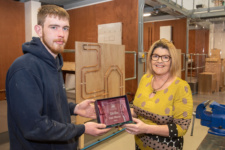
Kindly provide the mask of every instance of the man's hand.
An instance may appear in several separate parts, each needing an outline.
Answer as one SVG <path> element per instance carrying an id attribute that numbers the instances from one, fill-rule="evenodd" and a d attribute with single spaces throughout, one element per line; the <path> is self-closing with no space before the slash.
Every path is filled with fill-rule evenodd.
<path id="1" fill-rule="evenodd" d="M 109 128 L 105 129 L 106 125 L 104 124 L 100 124 L 93 122 L 88 122 L 84 124 L 85 126 L 85 133 L 93 136 L 99 136 L 104 134 L 108 132 L 111 128 Z"/>
<path id="2" fill-rule="evenodd" d="M 89 118 L 96 119 L 96 115 L 94 105 L 91 103 L 94 103 L 94 100 L 85 100 L 81 102 L 82 103 L 77 104 L 74 110 L 74 113 L 79 115 L 83 117 Z"/>

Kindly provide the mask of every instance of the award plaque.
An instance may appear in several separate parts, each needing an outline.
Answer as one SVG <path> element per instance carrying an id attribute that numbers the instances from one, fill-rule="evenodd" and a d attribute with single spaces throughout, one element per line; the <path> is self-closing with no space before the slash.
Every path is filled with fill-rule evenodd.
<path id="1" fill-rule="evenodd" d="M 103 99 L 96 100 L 95 103 L 95 107 L 97 119 L 98 123 L 101 123 L 106 124 L 107 128 L 109 127 L 118 126 L 122 125 L 126 123 L 130 123 L 132 122 L 132 118 L 130 110 L 129 103 L 127 99 L 126 95 L 122 96 Z"/>

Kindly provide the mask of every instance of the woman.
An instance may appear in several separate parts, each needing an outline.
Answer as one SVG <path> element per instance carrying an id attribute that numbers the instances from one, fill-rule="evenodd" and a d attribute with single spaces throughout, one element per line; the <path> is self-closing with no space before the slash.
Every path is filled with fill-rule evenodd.
<path id="1" fill-rule="evenodd" d="M 188 83 L 175 75 L 180 71 L 177 52 L 175 46 L 170 42 L 165 39 L 161 39 L 153 44 L 148 53 L 147 60 L 147 73 L 143 76 L 141 80 L 133 102 L 134 106 L 132 113 L 135 124 L 127 124 L 122 127 L 125 127 L 127 132 L 135 135 L 136 150 L 153 150 L 151 149 L 160 150 L 164 149 L 169 150 L 181 150 L 183 147 L 183 137 L 187 130 L 191 121 L 193 106 L 192 94 Z"/>

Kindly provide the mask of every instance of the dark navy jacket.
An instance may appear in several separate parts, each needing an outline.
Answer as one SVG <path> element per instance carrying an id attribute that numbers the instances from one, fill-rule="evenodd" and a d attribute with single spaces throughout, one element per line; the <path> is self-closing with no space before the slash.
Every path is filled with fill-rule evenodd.
<path id="1" fill-rule="evenodd" d="M 7 74 L 6 85 L 6 89 L 8 108 L 8 127 L 10 139 L 10 149 L 13 150 L 72 150 L 76 149 L 78 137 L 83 134 L 85 129 L 84 125 L 76 125 L 71 123 L 70 115 L 74 115 L 73 111 L 76 105 L 72 103 L 68 103 L 67 100 L 61 69 L 63 62 L 61 55 L 59 54 L 56 59 L 50 54 L 42 43 L 39 38 L 33 38 L 31 42 L 24 43 L 22 47 L 24 55 L 15 60 L 11 66 Z"/>

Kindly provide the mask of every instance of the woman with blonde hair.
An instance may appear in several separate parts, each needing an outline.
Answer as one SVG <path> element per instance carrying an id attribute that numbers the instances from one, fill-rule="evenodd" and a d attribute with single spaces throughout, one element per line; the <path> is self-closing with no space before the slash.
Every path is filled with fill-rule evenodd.
<path id="1" fill-rule="evenodd" d="M 123 126 L 128 133 L 135 135 L 136 150 L 160 150 L 164 149 L 171 150 L 181 150 L 183 147 L 183 137 L 187 130 L 190 125 L 193 107 L 193 103 L 191 90 L 189 84 L 185 81 L 176 76 L 180 71 L 179 66 L 178 57 L 177 51 L 175 47 L 172 43 L 165 39 L 160 40 L 155 42 L 151 47 L 148 53 L 147 60 L 147 71 L 145 75 L 143 75 L 138 87 L 133 104 L 134 104 L 134 108 L 132 110 L 133 120 L 136 124 L 127 124 Z"/>

